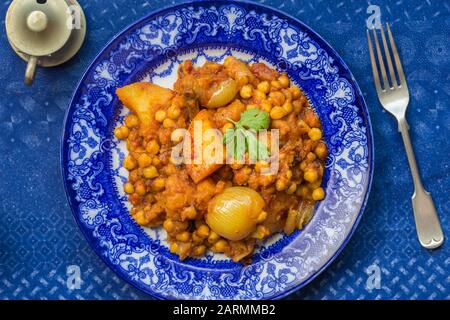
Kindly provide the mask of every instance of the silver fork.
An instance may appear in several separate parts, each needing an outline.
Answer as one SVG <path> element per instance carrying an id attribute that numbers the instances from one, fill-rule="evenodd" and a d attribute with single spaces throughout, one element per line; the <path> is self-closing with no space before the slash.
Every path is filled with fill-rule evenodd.
<path id="1" fill-rule="evenodd" d="M 382 83 L 381 83 L 369 30 L 367 30 L 367 35 L 373 74 L 376 89 L 381 105 L 396 118 L 403 139 L 414 184 L 414 193 L 412 197 L 412 202 L 417 233 L 420 242 L 422 246 L 428 249 L 433 249 L 438 247 L 443 243 L 444 237 L 438 216 L 430 193 L 424 189 L 416 162 L 411 142 L 408 131 L 408 126 L 405 115 L 409 101 L 409 93 L 404 73 L 397 50 L 389 25 L 387 24 L 388 37 L 398 76 L 398 81 L 397 81 L 393 64 L 382 25 L 381 28 L 381 37 L 384 49 L 385 56 L 391 81 L 390 84 L 386 71 L 376 29 L 373 29 L 373 34 L 378 60 L 378 64 L 381 75 Z"/>

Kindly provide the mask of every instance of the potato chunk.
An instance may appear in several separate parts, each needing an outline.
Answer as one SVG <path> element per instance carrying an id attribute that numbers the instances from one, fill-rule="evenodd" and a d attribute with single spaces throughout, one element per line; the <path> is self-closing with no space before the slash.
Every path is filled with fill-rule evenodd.
<path id="1" fill-rule="evenodd" d="M 194 147 L 195 143 L 201 143 L 203 155 L 202 156 L 202 164 L 190 164 L 186 165 L 187 172 L 194 182 L 197 183 L 207 177 L 218 169 L 223 166 L 224 160 L 221 164 L 219 163 L 208 163 L 208 153 L 205 153 L 205 149 L 214 141 L 208 140 L 205 136 L 206 130 L 214 128 L 214 124 L 213 119 L 214 112 L 204 109 L 197 114 L 191 123 L 188 129 L 192 140 L 192 155 L 194 160 Z M 194 124 L 197 120 L 202 122 L 202 136 L 195 136 L 194 131 Z M 222 150 L 223 155 L 226 153 Z"/>
<path id="2" fill-rule="evenodd" d="M 164 88 L 154 84 L 143 82 L 137 82 L 117 89 L 116 93 L 122 103 L 134 113 L 138 115 L 140 121 L 143 126 L 149 126 L 154 120 L 154 115 L 157 110 L 167 108 L 174 94 L 172 90 Z"/>

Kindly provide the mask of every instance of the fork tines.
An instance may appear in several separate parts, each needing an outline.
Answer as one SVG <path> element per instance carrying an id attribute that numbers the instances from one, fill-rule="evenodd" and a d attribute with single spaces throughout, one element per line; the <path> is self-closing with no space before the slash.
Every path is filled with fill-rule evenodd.
<path id="1" fill-rule="evenodd" d="M 393 37 L 388 23 L 387 25 L 386 23 L 390 46 L 392 48 L 389 49 L 386 39 L 383 27 L 380 25 L 380 30 L 385 56 L 384 58 L 381 50 L 377 32 L 375 28 L 372 29 L 378 60 L 378 67 L 377 62 L 372 45 L 370 31 L 367 29 L 367 36 L 370 56 L 373 74 L 376 87 L 378 93 L 384 92 L 388 89 L 392 89 L 406 87 L 406 83 L 404 73 Z M 389 73 L 389 79 L 386 70 L 384 60 L 387 62 Z M 394 58 L 395 68 L 392 62 L 390 50 L 391 51 Z M 382 85 L 380 82 L 380 78 L 378 70 L 381 72 Z"/>

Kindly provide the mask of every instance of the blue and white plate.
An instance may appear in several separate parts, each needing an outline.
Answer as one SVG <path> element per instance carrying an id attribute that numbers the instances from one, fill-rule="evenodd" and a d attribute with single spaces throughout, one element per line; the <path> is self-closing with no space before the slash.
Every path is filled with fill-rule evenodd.
<path id="1" fill-rule="evenodd" d="M 75 218 L 92 247 L 106 263 L 126 281 L 157 298 L 200 299 L 270 299 L 283 297 L 307 284 L 329 265 L 347 243 L 361 216 L 367 200 L 373 171 L 373 144 L 369 115 L 360 90 L 349 70 L 335 51 L 318 35 L 303 23 L 279 11 L 251 3 L 230 1 L 204 1 L 177 5 L 151 14 L 136 22 L 113 39 L 95 59 L 82 78 L 75 92 L 66 116 L 62 147 L 62 172 L 68 198 Z M 136 224 L 128 212 L 130 207 L 122 187 L 127 174 L 120 164 L 126 152 L 125 144 L 114 138 L 113 131 L 126 112 L 115 96 L 116 88 L 136 81 L 147 80 L 170 88 L 175 80 L 178 65 L 185 59 L 191 59 L 198 65 L 207 60 L 221 61 L 229 54 L 247 61 L 263 61 L 287 73 L 302 89 L 321 118 L 329 151 L 325 179 L 326 199 L 318 205 L 312 220 L 304 229 L 289 236 L 276 235 L 259 247 L 251 265 L 243 266 L 217 254 L 198 259 L 188 259 L 182 262 L 168 250 L 165 232 L 159 229 L 147 229 Z"/>

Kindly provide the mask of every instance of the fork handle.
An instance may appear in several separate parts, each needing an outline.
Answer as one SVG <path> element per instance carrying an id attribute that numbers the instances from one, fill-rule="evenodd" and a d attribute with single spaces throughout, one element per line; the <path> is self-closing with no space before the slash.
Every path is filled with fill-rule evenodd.
<path id="1" fill-rule="evenodd" d="M 412 197 L 412 202 L 416 227 L 419 240 L 422 246 L 428 249 L 433 249 L 438 247 L 443 243 L 444 237 L 440 223 L 431 194 L 424 189 L 419 172 L 414 153 L 409 134 L 409 128 L 405 118 L 398 120 L 399 125 L 399 129 L 402 135 L 410 168 L 414 183 L 414 193 Z"/>

